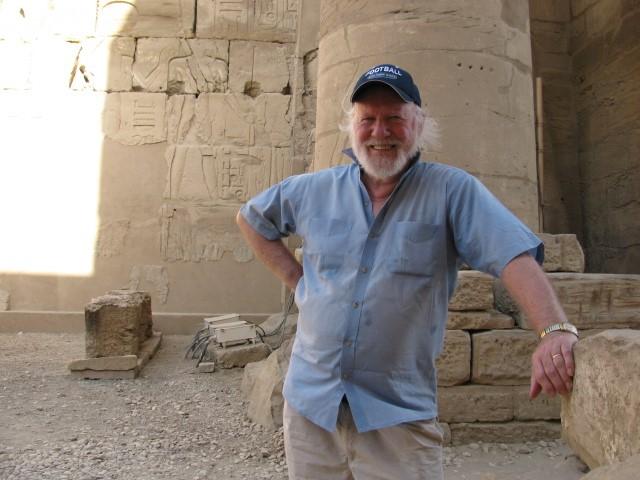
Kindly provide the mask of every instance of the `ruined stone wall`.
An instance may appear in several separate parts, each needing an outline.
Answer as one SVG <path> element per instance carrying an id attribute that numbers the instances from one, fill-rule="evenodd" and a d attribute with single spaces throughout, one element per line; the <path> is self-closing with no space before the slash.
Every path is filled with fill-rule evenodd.
<path id="1" fill-rule="evenodd" d="M 78 312 L 73 321 L 81 329 L 83 305 L 90 299 L 115 288 L 130 287 L 152 293 L 154 312 L 170 322 L 181 323 L 195 314 L 235 311 L 265 313 L 280 310 L 280 285 L 254 258 L 236 230 L 234 218 L 239 206 L 251 196 L 290 175 L 304 171 L 313 153 L 312 126 L 315 113 L 315 62 L 317 19 L 313 3 L 294 0 L 163 0 L 59 0 L 45 1 L 7 0 L 0 3 L 0 126 L 4 135 L 0 168 L 0 218 L 3 224 L 0 246 L 0 322 L 20 328 L 21 319 L 41 317 L 40 330 L 68 320 L 67 312 Z M 175 325 L 167 327 L 160 322 L 160 329 L 170 333 Z"/>
<path id="2" fill-rule="evenodd" d="M 572 0 L 571 47 L 573 59 L 578 135 L 578 152 L 580 163 L 584 220 L 584 243 L 589 272 L 640 273 L 640 173 L 640 27 L 640 2 L 624 0 Z"/>
<path id="3" fill-rule="evenodd" d="M 346 162 L 341 150 L 347 145 L 346 135 L 337 128 L 343 112 L 349 105 L 347 92 L 358 76 L 370 66 L 384 62 L 394 63 L 412 72 L 427 107 L 440 124 L 442 132 L 441 146 L 426 153 L 427 159 L 461 167 L 475 175 L 510 208 L 532 228 L 538 230 L 538 206 L 533 107 L 529 10 L 527 2 L 501 1 L 423 1 L 323 0 L 321 6 L 318 83 L 318 101 L 322 106 L 317 115 L 317 144 L 314 170 Z"/>

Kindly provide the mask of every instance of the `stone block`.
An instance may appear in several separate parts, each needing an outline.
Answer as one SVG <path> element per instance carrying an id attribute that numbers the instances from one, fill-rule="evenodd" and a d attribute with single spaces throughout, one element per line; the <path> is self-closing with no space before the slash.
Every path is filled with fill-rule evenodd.
<path id="1" fill-rule="evenodd" d="M 229 70 L 229 42 L 226 40 L 214 39 L 188 39 L 187 42 L 192 54 L 187 61 L 191 74 L 195 80 L 198 93 L 225 92 L 227 89 Z"/>
<path id="2" fill-rule="evenodd" d="M 282 424 L 282 413 L 284 402 L 282 392 L 284 377 L 288 368 L 293 340 L 285 341 L 282 346 L 263 361 L 248 365 L 245 369 L 245 374 L 242 384 L 242 389 L 247 405 L 247 415 L 254 422 L 269 428 L 279 428 Z"/>
<path id="3" fill-rule="evenodd" d="M 580 329 L 594 329 L 640 327 L 640 316 L 637 312 L 640 308 L 640 275 L 594 274 L 560 273 L 549 273 L 549 277 L 567 316 L 568 320 Z M 526 329 L 531 328 L 525 316 L 521 313 L 500 282 L 496 281 L 494 288 L 497 309 L 502 312 L 513 316 L 520 327 Z"/>
<path id="4" fill-rule="evenodd" d="M 215 362 L 201 362 L 197 367 L 198 374 L 199 373 L 213 373 L 215 370 Z"/>
<path id="5" fill-rule="evenodd" d="M 560 438 L 561 432 L 561 427 L 559 422 L 544 421 L 522 422 L 514 422 L 494 423 L 487 422 L 467 423 L 450 423 L 452 443 L 454 445 L 460 445 L 475 442 L 498 443 L 520 443 L 529 441 L 550 440 L 554 440 Z"/>
<path id="6" fill-rule="evenodd" d="M 108 91 L 113 92 L 130 91 L 132 87 L 132 66 L 136 47 L 134 38 L 120 37 L 110 37 L 106 38 L 90 38 L 83 41 L 71 87 L 78 90 L 83 89 L 89 89 L 97 91 Z"/>
<path id="7" fill-rule="evenodd" d="M 247 363 L 257 362 L 268 357 L 271 351 L 267 344 L 260 342 L 258 343 L 234 346 L 223 348 L 215 348 L 214 353 L 215 362 L 219 367 L 224 368 L 244 367 Z"/>
<path id="8" fill-rule="evenodd" d="M 544 394 L 540 394 L 533 401 L 529 397 L 529 386 L 514 387 L 514 418 L 517 420 L 527 421 L 528 420 L 559 420 L 561 407 L 560 402 L 560 396 L 550 397 Z"/>
<path id="9" fill-rule="evenodd" d="M 475 422 L 500 422 L 512 420 L 514 416 L 513 399 L 514 392 L 513 387 L 470 385 L 451 387 L 442 387 L 438 389 L 438 416 L 441 421 L 452 423 Z"/>
<path id="10" fill-rule="evenodd" d="M 591 468 L 624 460 L 640 453 L 640 436 L 637 429 L 640 424 L 640 378 L 637 374 L 640 370 L 640 331 L 632 330 L 609 330 L 579 341 L 574 348 L 576 367 L 572 394 L 566 399 L 562 400 L 563 437 L 580 458 Z"/>
<path id="11" fill-rule="evenodd" d="M 508 315 L 491 310 L 493 311 L 449 311 L 447 321 L 447 329 L 456 330 L 478 330 L 501 329 L 510 329 L 514 327 L 515 321 Z"/>
<path id="12" fill-rule="evenodd" d="M 123 356 L 114 356 L 83 359 L 75 360 L 69 363 L 68 367 L 70 371 L 94 370 L 98 370 L 102 371 L 107 370 L 111 370 L 115 371 L 136 369 L 139 358 L 135 355 L 125 355 Z"/>
<path id="13" fill-rule="evenodd" d="M 141 333 L 147 331 L 147 324 L 150 320 L 150 296 L 145 292 L 115 291 L 92 300 L 85 308 L 86 346 L 86 354 L 88 358 L 129 355 L 138 355 L 141 343 L 146 339 Z"/>
<path id="14" fill-rule="evenodd" d="M 438 422 L 443 432 L 443 446 L 447 446 L 451 444 L 451 429 L 448 423 L 440 422 Z"/>
<path id="15" fill-rule="evenodd" d="M 470 377 L 471 361 L 471 341 L 469 333 L 461 330 L 447 330 L 445 333 L 443 349 L 436 361 L 436 366 L 438 374 L 438 385 L 445 386 L 459 385 L 468 381 Z"/>
<path id="16" fill-rule="evenodd" d="M 493 276 L 476 271 L 470 270 L 468 271 L 460 271 L 458 274 L 458 282 L 457 287 L 449 303 L 449 310 L 455 311 L 478 310 L 489 310 L 493 308 Z"/>
<path id="17" fill-rule="evenodd" d="M 543 269 L 548 272 L 569 272 L 580 273 L 584 272 L 585 264 L 585 260 L 584 253 L 575 234 L 559 234 L 555 235 L 543 233 L 538 233 L 538 237 L 543 241 L 545 249 L 545 257 L 543 265 Z"/>
<path id="18" fill-rule="evenodd" d="M 153 332 L 152 336 L 150 337 L 141 344 L 140 349 L 138 355 L 138 362 L 137 369 L 139 373 L 155 354 L 156 354 L 160 347 L 162 338 L 162 332 Z"/>
<path id="19" fill-rule="evenodd" d="M 134 3 L 126 2 L 116 2 L 109 0 L 99 0 L 97 16 L 97 33 L 102 36 L 158 37 L 179 37 L 188 38 L 194 36 L 195 7 L 194 0 L 165 0 L 161 2 L 154 0 L 138 0 Z"/>
<path id="20" fill-rule="evenodd" d="M 7 290 L 0 289 L 0 311 L 8 311 L 10 307 L 10 294 Z"/>
<path id="21" fill-rule="evenodd" d="M 599 467 L 582 477 L 581 480 L 637 480 L 640 469 L 640 454 L 631 457 L 624 461 L 605 466 Z"/>
<path id="22" fill-rule="evenodd" d="M 297 33 L 298 17 L 298 0 L 277 0 L 266 2 L 259 0 L 230 0 L 226 1 L 212 0 L 197 0 L 197 23 L 196 28 L 197 36 L 201 38 L 222 38 L 252 40 L 280 42 L 295 42 Z"/>
<path id="23" fill-rule="evenodd" d="M 161 93 L 117 92 L 119 93 L 111 93 L 106 96 L 103 114 L 103 131 L 106 136 L 124 145 L 138 145 L 165 142 L 167 136 L 165 119 L 166 95 Z"/>
<path id="24" fill-rule="evenodd" d="M 529 385 L 531 372 L 531 362 L 530 358 L 538 342 L 536 335 L 529 331 L 515 330 L 503 331 L 498 330 L 472 334 L 472 349 L 473 353 L 471 378 L 474 383 L 493 385 Z"/>
<path id="25" fill-rule="evenodd" d="M 229 81 L 229 87 L 232 92 L 245 94 L 255 97 L 262 93 L 275 93 L 288 94 L 292 84 L 290 60 L 293 53 L 292 45 L 246 41 L 231 41 L 230 48 Z"/>
<path id="26" fill-rule="evenodd" d="M 548 21 L 551 22 L 567 22 L 571 19 L 570 2 L 560 2 L 556 0 L 536 0 L 530 2 L 531 19 Z"/>

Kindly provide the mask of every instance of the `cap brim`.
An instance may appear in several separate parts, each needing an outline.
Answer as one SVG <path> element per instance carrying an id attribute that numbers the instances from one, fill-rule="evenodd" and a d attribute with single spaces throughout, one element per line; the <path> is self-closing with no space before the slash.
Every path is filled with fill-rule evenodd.
<path id="1" fill-rule="evenodd" d="M 395 86 L 389 83 L 379 79 L 367 81 L 358 86 L 353 92 L 351 96 L 351 103 L 354 103 L 356 96 L 361 93 L 364 88 L 369 86 L 374 83 L 382 84 L 394 90 L 394 91 L 404 102 L 409 103 L 414 103 L 413 99 L 403 91 Z"/>

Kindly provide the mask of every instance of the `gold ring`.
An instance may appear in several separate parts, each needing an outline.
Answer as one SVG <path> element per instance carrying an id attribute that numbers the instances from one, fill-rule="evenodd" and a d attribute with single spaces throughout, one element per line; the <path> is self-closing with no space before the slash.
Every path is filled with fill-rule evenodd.
<path id="1" fill-rule="evenodd" d="M 562 354 L 557 354 L 559 353 L 552 355 L 552 360 L 555 360 L 556 357 L 562 357 Z"/>

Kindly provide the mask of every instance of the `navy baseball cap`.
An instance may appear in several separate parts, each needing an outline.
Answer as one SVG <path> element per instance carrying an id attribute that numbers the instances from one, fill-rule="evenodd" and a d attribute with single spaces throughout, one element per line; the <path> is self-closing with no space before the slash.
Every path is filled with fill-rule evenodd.
<path id="1" fill-rule="evenodd" d="M 351 103 L 355 102 L 357 96 L 367 87 L 373 83 L 381 83 L 390 87 L 406 102 L 412 102 L 421 107 L 421 99 L 419 91 L 410 74 L 405 70 L 397 66 L 386 64 L 381 64 L 371 68 L 360 77 L 355 86 L 351 98 Z"/>

